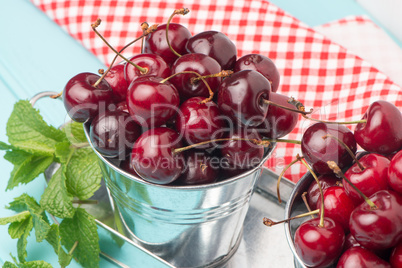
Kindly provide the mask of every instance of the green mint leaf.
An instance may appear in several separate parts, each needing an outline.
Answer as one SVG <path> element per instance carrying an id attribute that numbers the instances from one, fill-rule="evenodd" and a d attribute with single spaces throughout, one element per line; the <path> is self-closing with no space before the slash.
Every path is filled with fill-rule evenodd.
<path id="1" fill-rule="evenodd" d="M 8 261 L 6 261 L 3 266 L 3 268 L 17 268 L 19 267 L 14 264 Z"/>
<path id="2" fill-rule="evenodd" d="M 15 148 L 13 146 L 1 141 L 0 142 L 0 150 L 10 150 Z"/>
<path id="3" fill-rule="evenodd" d="M 75 209 L 72 204 L 73 196 L 67 192 L 65 175 L 62 171 L 63 167 L 60 167 L 55 173 L 50 180 L 41 198 L 40 203 L 41 207 L 50 213 L 57 217 L 62 218 L 70 218 L 74 215 Z"/>
<path id="4" fill-rule="evenodd" d="M 52 265 L 44 261 L 40 261 L 41 260 L 37 261 L 31 261 L 20 264 L 20 268 L 52 268 Z"/>
<path id="5" fill-rule="evenodd" d="M 93 195 L 95 191 L 99 189 L 102 176 L 97 157 L 90 147 L 77 149 L 72 156 L 67 166 L 66 171 L 66 175 L 67 179 L 66 184 L 68 189 L 70 193 L 82 200 L 85 200 L 89 198 Z"/>
<path id="6" fill-rule="evenodd" d="M 78 245 L 73 252 L 73 255 L 79 262 L 83 267 L 99 267 L 99 255 L 100 251 L 99 244 L 99 240 L 96 223 L 94 217 L 81 208 L 78 208 L 73 218 L 69 219 L 64 219 L 60 224 L 60 233 L 62 244 L 68 249 L 72 248 L 76 241 L 78 241 Z"/>
<path id="7" fill-rule="evenodd" d="M 14 167 L 12 171 L 8 182 L 7 189 L 11 189 L 17 186 L 21 183 L 26 184 L 33 180 L 46 170 L 53 161 L 53 156 L 38 156 L 19 150 L 15 150 L 11 151 L 7 151 L 4 158 L 14 164 Z"/>
<path id="8" fill-rule="evenodd" d="M 21 238 L 28 228 L 30 228 L 31 217 L 27 217 L 27 218 L 21 221 L 16 221 L 11 223 L 9 226 L 8 230 L 9 234 L 12 239 L 17 239 Z"/>
<path id="9" fill-rule="evenodd" d="M 48 222 L 47 222 L 43 219 L 42 215 L 36 214 L 32 214 L 33 223 L 35 231 L 35 234 L 37 242 L 40 242 L 44 240 L 47 236 L 50 230 L 50 226 Z"/>
<path id="10" fill-rule="evenodd" d="M 58 254 L 58 261 L 61 267 L 65 267 L 69 265 L 71 262 L 73 256 L 72 254 L 68 254 L 62 249 L 61 249 Z"/>
<path id="11" fill-rule="evenodd" d="M 28 211 L 24 211 L 15 215 L 7 217 L 1 218 L 0 219 L 0 225 L 2 225 L 9 224 L 9 223 L 22 221 L 26 219 L 30 216 L 30 212 Z"/>
<path id="12" fill-rule="evenodd" d="M 87 139 L 85 133 L 83 129 L 83 125 L 84 124 L 73 121 L 71 121 L 71 122 L 65 125 L 63 129 L 67 138 L 70 142 L 72 144 L 86 143 L 87 141 Z"/>
<path id="13" fill-rule="evenodd" d="M 10 144 L 20 149 L 33 154 L 48 155 L 53 155 L 55 144 L 66 139 L 64 132 L 47 124 L 39 113 L 37 109 L 33 108 L 29 101 L 25 100 L 21 100 L 16 103 L 7 123 L 6 130 L 9 141 Z"/>
<path id="14" fill-rule="evenodd" d="M 75 150 L 70 148 L 71 147 L 71 143 L 69 141 L 66 141 L 56 144 L 55 151 L 55 155 L 59 162 L 64 164 L 68 162 Z"/>
<path id="15" fill-rule="evenodd" d="M 18 258 L 21 263 L 25 262 L 26 256 L 27 258 L 27 253 L 26 249 L 27 245 L 27 238 L 29 235 L 33 227 L 33 224 L 32 217 L 29 217 L 27 220 L 27 226 L 22 236 L 18 239 L 17 244 L 17 250 Z"/>
<path id="16" fill-rule="evenodd" d="M 58 261 L 61 267 L 65 267 L 69 265 L 71 261 L 72 257 L 72 255 L 66 253 L 62 247 L 61 248 L 59 229 L 59 225 L 55 224 L 52 224 L 49 232 L 46 238 L 46 240 L 53 248 L 59 259 Z"/>
<path id="17" fill-rule="evenodd" d="M 16 212 L 20 212 L 28 210 L 28 207 L 26 203 L 26 199 L 28 195 L 25 193 L 20 196 L 13 199 L 15 200 L 11 202 L 10 201 L 9 206 L 5 207 Z"/>

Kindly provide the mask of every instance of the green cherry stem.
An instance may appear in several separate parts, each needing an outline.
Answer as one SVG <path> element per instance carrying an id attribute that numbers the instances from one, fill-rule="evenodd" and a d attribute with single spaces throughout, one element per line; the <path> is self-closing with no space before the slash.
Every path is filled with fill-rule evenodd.
<path id="1" fill-rule="evenodd" d="M 285 167 L 282 171 L 278 178 L 277 183 L 277 194 L 278 202 L 281 203 L 282 203 L 282 201 L 280 195 L 280 183 L 282 178 L 287 170 L 294 164 L 299 161 L 300 161 L 301 157 L 298 155 L 297 155 L 295 160 L 294 160 Z"/>
<path id="2" fill-rule="evenodd" d="M 307 212 L 307 213 L 300 214 L 290 218 L 284 220 L 278 221 L 276 222 L 272 220 L 265 217 L 263 219 L 263 224 L 269 227 L 282 223 L 291 221 L 291 220 L 300 218 L 308 216 L 312 216 L 319 213 L 319 209 L 315 209 L 317 210 Z"/>
<path id="3" fill-rule="evenodd" d="M 181 57 L 181 56 L 178 52 L 174 50 L 170 43 L 168 35 L 168 31 L 170 23 L 174 16 L 178 14 L 185 15 L 189 13 L 189 9 L 187 8 L 181 8 L 183 9 L 174 10 L 174 11 L 169 18 L 166 25 L 166 40 L 168 45 L 170 49 L 177 57 Z"/>

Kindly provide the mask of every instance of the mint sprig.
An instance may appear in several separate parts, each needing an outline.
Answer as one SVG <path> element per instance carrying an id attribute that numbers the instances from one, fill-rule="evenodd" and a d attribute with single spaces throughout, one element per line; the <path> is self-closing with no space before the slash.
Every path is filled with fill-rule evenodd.
<path id="1" fill-rule="evenodd" d="M 52 267 L 49 263 L 42 260 L 28 261 L 27 238 L 33 231 L 37 242 L 47 241 L 53 248 L 58 257 L 60 266 L 67 267 L 74 258 L 85 267 L 97 267 L 99 263 L 99 241 L 95 219 L 83 209 L 74 205 L 74 199 L 85 200 L 91 197 L 100 186 L 101 174 L 95 154 L 88 146 L 82 124 L 73 122 L 65 125 L 60 129 L 48 125 L 37 110 L 26 100 L 22 100 L 16 103 L 8 121 L 6 129 L 8 139 L 8 143 L 0 141 L 0 150 L 6 150 L 4 158 L 14 166 L 10 176 L 6 190 L 11 190 L 21 184 L 27 184 L 41 176 L 51 165 L 56 163 L 60 166 L 51 177 L 45 190 L 39 201 L 25 193 L 11 201 L 7 208 L 17 213 L 13 216 L 0 218 L 0 225 L 9 224 L 8 232 L 13 239 L 17 239 L 17 259 L 13 257 L 15 264 L 7 261 L 3 267 Z M 56 223 L 51 224 L 48 218 L 49 214 L 59 218 L 60 225 Z"/>

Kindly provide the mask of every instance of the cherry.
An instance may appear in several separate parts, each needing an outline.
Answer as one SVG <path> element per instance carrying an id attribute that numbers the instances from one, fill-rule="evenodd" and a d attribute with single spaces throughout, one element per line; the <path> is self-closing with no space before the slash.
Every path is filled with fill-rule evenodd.
<path id="1" fill-rule="evenodd" d="M 171 68 L 173 74 L 182 73 L 173 77 L 169 80 L 178 90 L 181 98 L 184 100 L 193 97 L 201 96 L 207 98 L 210 94 L 208 89 L 204 82 L 200 80 L 194 81 L 193 79 L 198 77 L 194 74 L 190 73 L 183 73 L 188 71 L 195 72 L 202 76 L 205 76 L 218 73 L 221 71 L 221 68 L 217 61 L 212 58 L 200 53 L 185 54 L 175 61 Z M 213 77 L 209 78 L 204 79 L 208 84 L 213 92 L 217 91 L 221 82 L 221 77 Z"/>
<path id="2" fill-rule="evenodd" d="M 345 240 L 345 235 L 343 229 L 340 224 L 329 218 L 324 218 L 324 225 L 320 227 L 320 219 L 316 218 L 315 219 L 311 219 L 304 222 L 297 228 L 294 237 L 294 243 L 296 252 L 306 266 L 313 267 L 325 267 L 334 263 L 341 254 Z"/>
<path id="3" fill-rule="evenodd" d="M 321 174 L 328 174 L 333 172 L 327 165 L 327 161 L 331 160 L 336 162 L 339 167 L 342 168 L 349 166 L 353 159 L 344 146 L 335 139 L 324 139 L 323 137 L 327 135 L 331 135 L 342 141 L 354 154 L 357 148 L 353 133 L 353 132 L 343 125 L 318 122 L 310 126 L 304 133 L 301 142 L 301 148 L 303 155 L 306 160 L 312 167 L 315 171 Z"/>
<path id="4" fill-rule="evenodd" d="M 83 123 L 94 118 L 102 109 L 104 110 L 112 103 L 113 93 L 109 84 L 104 80 L 99 80 L 100 76 L 92 73 L 84 72 L 85 73 L 80 73 L 71 78 L 66 84 L 62 94 L 63 103 L 68 114 L 74 121 Z M 95 87 L 95 83 L 98 83 Z"/>
<path id="5" fill-rule="evenodd" d="M 362 118 L 367 120 L 367 122 L 357 124 L 354 133 L 356 141 L 364 150 L 381 154 L 389 154 L 402 148 L 402 115 L 398 108 L 393 104 L 386 101 L 380 100 L 372 103 Z"/>
<path id="6" fill-rule="evenodd" d="M 345 233 L 349 233 L 349 222 L 350 216 L 355 207 L 354 203 L 351 199 L 346 193 L 343 187 L 339 186 L 333 186 L 328 188 L 323 192 L 324 196 L 324 200 L 325 216 L 330 218 L 338 222 L 344 229 Z M 321 207 L 321 199 L 318 199 L 317 204 L 317 208 Z"/>
<path id="7" fill-rule="evenodd" d="M 220 32 L 216 31 L 204 31 L 193 36 L 189 39 L 185 46 L 186 50 L 190 53 L 199 53 L 207 55 L 215 59 L 221 66 L 223 70 L 232 70 L 236 62 L 237 54 L 237 50 L 235 44 L 224 34 Z"/>
<path id="8" fill-rule="evenodd" d="M 109 84 L 113 92 L 113 101 L 114 103 L 118 103 L 126 100 L 127 93 L 129 84 L 127 82 L 125 78 L 124 73 L 125 64 L 117 64 L 119 65 L 114 65 L 108 72 L 104 78 Z"/>
<path id="9" fill-rule="evenodd" d="M 401 150 L 391 159 L 388 170 L 387 182 L 391 188 L 400 194 L 402 194 L 402 150 Z"/>
<path id="10" fill-rule="evenodd" d="M 181 106 L 177 118 L 176 116 L 175 128 L 183 137 L 187 144 L 193 144 L 213 139 L 218 139 L 223 137 L 226 124 L 220 113 L 218 106 L 214 102 L 210 101 L 205 103 L 201 103 L 204 98 L 200 97 L 194 97 L 185 101 Z M 212 146 L 210 144 L 204 147 L 205 148 Z"/>
<path id="11" fill-rule="evenodd" d="M 384 260 L 379 257 L 374 253 L 364 248 L 359 246 L 355 246 L 348 249 L 342 254 L 337 264 L 336 268 L 353 268 L 360 267 L 391 268 L 391 265 Z"/>
<path id="12" fill-rule="evenodd" d="M 149 76 L 145 77 L 139 78 L 130 83 L 129 90 L 127 97 L 127 104 L 129 112 L 133 119 L 143 127 L 146 128 L 157 127 L 165 124 L 168 120 L 174 116 L 177 111 L 180 102 L 179 95 L 176 88 L 171 83 L 167 82 L 161 83 L 162 78 Z"/>
<path id="13" fill-rule="evenodd" d="M 298 121 L 298 113 L 290 111 L 274 105 L 269 105 L 268 110 L 266 118 L 261 125 L 256 127 L 261 135 L 265 137 L 273 139 L 277 139 L 282 137 L 290 133 L 295 127 Z M 271 92 L 269 99 L 274 103 L 291 108 L 295 108 L 292 104 L 288 103 L 289 97 L 275 92 Z"/>
<path id="14" fill-rule="evenodd" d="M 348 249 L 352 247 L 359 246 L 361 245 L 359 244 L 351 233 L 348 233 L 346 236 L 346 238 L 343 251 L 345 252 Z"/>
<path id="15" fill-rule="evenodd" d="M 237 127 L 231 131 L 226 138 L 233 139 L 223 143 L 220 148 L 223 161 L 227 161 L 228 167 L 232 167 L 236 169 L 249 169 L 258 165 L 261 161 L 264 155 L 264 146 L 255 144 L 249 140 L 253 139 L 257 140 L 261 140 L 261 138 L 257 131 L 253 129 L 244 129 Z M 245 140 L 236 140 L 238 139 L 247 139 Z"/>
<path id="16" fill-rule="evenodd" d="M 124 74 L 126 79 L 129 84 L 137 78 L 141 76 L 150 75 L 158 77 L 164 78 L 168 77 L 171 73 L 170 69 L 166 62 L 163 59 L 163 58 L 155 54 L 149 54 L 142 53 L 144 54 L 139 54 L 132 57 L 128 60 L 133 63 L 139 66 L 145 70 L 145 73 L 131 64 L 125 64 Z"/>
<path id="17" fill-rule="evenodd" d="M 318 199 L 320 199 L 320 191 L 318 185 L 316 181 L 312 181 L 307 191 L 307 200 L 308 204 L 312 210 L 314 210 L 318 208 L 317 203 Z M 323 174 L 319 176 L 318 177 L 322 190 L 323 191 L 328 188 L 332 186 L 337 186 L 341 185 L 341 179 L 337 178 L 334 173 L 330 174 Z"/>
<path id="18" fill-rule="evenodd" d="M 168 184 L 176 180 L 183 173 L 185 161 L 183 155 L 183 154 L 175 152 L 174 149 L 182 146 L 179 133 L 167 127 L 159 127 L 145 131 L 137 140 L 133 147 L 131 155 L 131 163 L 135 171 L 139 174 L 141 178 L 149 182 L 160 184 Z"/>
<path id="19" fill-rule="evenodd" d="M 90 139 L 95 149 L 101 153 L 104 157 L 115 157 L 119 156 L 124 159 L 127 154 L 136 140 L 141 134 L 141 127 L 136 123 L 132 119 L 128 113 L 121 111 L 107 111 L 102 113 L 101 113 L 92 120 L 90 127 Z"/>
<path id="20" fill-rule="evenodd" d="M 241 125 L 254 127 L 263 123 L 267 115 L 268 109 L 268 104 L 263 101 L 268 100 L 271 92 L 271 86 L 268 80 L 258 72 L 253 70 L 242 70 L 223 80 L 220 86 L 218 94 L 218 105 L 222 113 Z"/>
<path id="21" fill-rule="evenodd" d="M 273 61 L 269 58 L 263 55 L 259 54 L 248 54 L 239 58 L 236 62 L 233 70 L 236 72 L 246 69 L 258 71 L 268 79 L 271 83 L 272 92 L 276 92 L 278 90 L 280 79 L 280 75 L 278 70 Z"/>
<path id="22" fill-rule="evenodd" d="M 393 268 L 398 268 L 402 267 L 402 241 L 400 241 L 397 246 L 394 247 L 391 253 L 390 259 L 389 260 L 392 267 Z"/>
<path id="23" fill-rule="evenodd" d="M 190 31 L 187 28 L 180 24 L 174 23 L 170 23 L 169 26 L 168 31 L 169 44 L 166 40 L 166 28 L 167 24 L 162 24 L 158 26 L 156 31 L 151 34 L 147 35 L 144 44 L 144 53 L 149 53 L 156 54 L 162 57 L 169 66 L 179 57 L 173 52 L 169 46 L 170 42 L 171 47 L 178 53 L 182 55 L 188 53 L 185 46 L 191 35 Z"/>
<path id="24" fill-rule="evenodd" d="M 183 173 L 176 182 L 182 185 L 195 185 L 206 184 L 215 182 L 218 178 L 219 170 L 219 159 L 215 158 L 215 159 L 209 155 L 204 151 L 191 150 L 184 153 L 186 161 L 185 169 Z"/>
<path id="25" fill-rule="evenodd" d="M 384 190 L 388 189 L 387 176 L 388 178 L 388 168 L 390 161 L 385 157 L 378 154 L 371 153 L 363 156 L 345 172 L 345 176 L 362 192 L 367 196 L 369 196 L 375 193 L 380 190 Z M 343 181 L 344 187 L 348 196 L 352 199 L 354 203 L 359 204 L 364 201 L 363 197 L 349 184 L 345 181 Z M 363 169 L 358 164 L 362 165 Z"/>
<path id="26" fill-rule="evenodd" d="M 124 159 L 126 160 L 121 161 L 120 165 L 119 166 L 121 169 L 127 172 L 132 175 L 139 177 L 140 177 L 136 171 L 134 169 L 131 163 L 131 159 L 129 158 Z"/>
<path id="27" fill-rule="evenodd" d="M 367 202 L 364 202 L 355 208 L 350 217 L 349 225 L 351 233 L 359 244 L 364 247 L 371 250 L 380 250 L 394 247 L 402 238 L 402 197 L 393 191 L 381 190 L 370 196 L 370 200 L 376 205 L 371 207 Z"/>

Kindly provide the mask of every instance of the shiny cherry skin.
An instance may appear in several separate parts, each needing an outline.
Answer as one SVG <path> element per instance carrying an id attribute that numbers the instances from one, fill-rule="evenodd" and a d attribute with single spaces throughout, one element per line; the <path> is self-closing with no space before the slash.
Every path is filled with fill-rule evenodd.
<path id="1" fill-rule="evenodd" d="M 336 268 L 355 268 L 360 267 L 391 268 L 391 265 L 387 262 L 379 257 L 374 253 L 364 248 L 359 246 L 355 246 L 348 249 L 342 254 L 338 261 Z"/>
<path id="2" fill-rule="evenodd" d="M 235 45 L 226 35 L 221 32 L 215 31 L 205 31 L 197 34 L 191 37 L 188 41 L 185 47 L 189 53 L 201 53 L 209 56 L 215 59 L 221 66 L 222 70 L 233 70 L 234 66 L 236 62 L 237 54 L 237 50 Z"/>
<path id="3" fill-rule="evenodd" d="M 338 223 L 331 219 L 326 217 L 324 220 L 324 227 L 319 226 L 320 218 L 310 219 L 302 223 L 296 230 L 294 237 L 294 244 L 296 252 L 307 267 L 325 267 L 335 263 L 338 258 L 341 254 L 345 240 L 345 235 L 342 227 Z"/>
<path id="4" fill-rule="evenodd" d="M 62 96 L 63 102 L 66 110 L 71 119 L 77 122 L 84 123 L 82 122 L 90 121 L 100 112 L 105 111 L 112 102 L 113 97 L 113 93 L 111 88 L 107 81 L 103 80 L 95 87 L 93 86 L 101 76 L 92 73 L 84 72 L 76 75 L 69 80 L 65 86 Z"/>
<path id="5" fill-rule="evenodd" d="M 160 24 L 155 31 L 151 34 L 147 35 L 144 45 L 144 53 L 149 53 L 156 54 L 162 57 L 167 64 L 171 66 L 178 57 L 170 49 L 166 40 L 166 24 Z M 175 51 L 181 55 L 187 54 L 188 53 L 185 46 L 191 35 L 190 31 L 185 27 L 183 25 L 175 23 L 170 23 L 169 25 L 168 34 L 169 42 L 172 47 Z"/>
<path id="6" fill-rule="evenodd" d="M 346 236 L 345 242 L 343 250 L 344 252 L 348 249 L 355 246 L 360 246 L 360 244 L 359 244 L 351 233 L 348 233 Z"/>
<path id="7" fill-rule="evenodd" d="M 233 71 L 236 72 L 247 69 L 252 70 L 258 71 L 263 75 L 269 80 L 271 84 L 272 92 L 277 92 L 280 82 L 280 75 L 278 70 L 276 66 L 273 61 L 269 58 L 263 55 L 259 54 L 248 54 L 239 58 L 236 62 Z"/>
<path id="8" fill-rule="evenodd" d="M 178 109 L 180 101 L 179 94 L 176 88 L 171 83 L 167 82 L 161 83 L 162 78 L 153 77 L 142 77 L 135 80 L 130 84 L 127 96 L 127 104 L 129 112 L 133 119 L 143 127 L 147 129 L 160 126 L 166 124 L 167 121 L 175 115 Z"/>
<path id="9" fill-rule="evenodd" d="M 221 70 L 221 68 L 217 61 L 210 57 L 203 54 L 197 53 L 190 53 L 182 56 L 174 62 L 171 68 L 173 74 L 189 71 L 195 72 L 202 76 L 219 73 Z M 193 97 L 197 97 L 199 96 L 207 98 L 210 94 L 206 85 L 202 80 L 194 81 L 191 79 L 198 77 L 196 74 L 188 74 L 184 73 L 173 77 L 169 81 L 178 89 L 181 99 L 184 100 Z M 215 93 L 218 89 L 222 79 L 221 77 L 213 77 L 211 78 L 205 78 L 205 80 L 208 84 L 213 92 Z"/>
<path id="10" fill-rule="evenodd" d="M 271 86 L 268 80 L 258 72 L 253 70 L 242 70 L 224 79 L 220 86 L 218 94 L 218 105 L 222 113 L 230 118 L 235 122 L 241 125 L 246 126 L 255 127 L 263 123 L 267 115 L 268 109 L 268 104 L 264 103 L 263 99 L 269 100 L 271 90 Z"/>
<path id="11" fill-rule="evenodd" d="M 104 78 L 107 81 L 111 88 L 113 92 L 113 101 L 114 103 L 118 103 L 126 100 L 127 93 L 129 84 L 126 80 L 124 74 L 125 65 L 123 64 L 117 64 L 119 65 L 114 65 L 109 71 Z"/>
<path id="12" fill-rule="evenodd" d="M 130 156 L 122 161 L 121 162 L 119 166 L 121 169 L 128 173 L 137 177 L 140 177 L 134 169 L 131 163 L 131 161 Z"/>
<path id="13" fill-rule="evenodd" d="M 345 126 L 337 124 L 327 124 L 322 122 L 318 122 L 307 128 L 303 135 L 301 142 L 301 147 L 302 153 L 306 161 L 311 165 L 315 172 L 322 174 L 329 174 L 334 172 L 327 166 L 327 161 L 334 161 L 341 169 L 351 164 L 353 160 L 352 158 L 343 145 L 342 145 L 335 139 L 331 138 L 323 139 L 324 136 L 329 134 L 336 137 L 345 143 L 349 147 L 351 151 L 355 153 L 357 149 L 356 142 L 352 131 Z"/>
<path id="14" fill-rule="evenodd" d="M 259 165 L 264 155 L 264 147 L 261 145 L 257 145 L 247 140 L 231 140 L 223 142 L 221 146 L 220 144 L 220 149 L 223 161 L 227 161 L 229 167 L 233 167 L 236 169 L 249 169 Z M 252 139 L 261 140 L 261 137 L 258 132 L 252 129 L 243 129 L 235 126 L 225 138 L 232 139 Z"/>
<path id="15" fill-rule="evenodd" d="M 224 131 L 226 127 L 226 122 L 222 117 L 219 108 L 214 102 L 210 101 L 205 103 L 200 103 L 205 99 L 202 97 L 194 97 L 185 101 L 180 107 L 180 109 L 176 118 L 175 127 L 178 132 L 182 135 L 187 144 L 194 144 L 210 140 L 222 138 L 225 133 Z M 197 148 L 207 148 L 212 146 L 205 146 Z"/>
<path id="16" fill-rule="evenodd" d="M 194 150 L 189 151 L 185 152 L 185 156 L 186 162 L 185 169 L 183 173 L 179 178 L 176 183 L 180 185 L 194 185 L 207 184 L 215 182 L 218 178 L 219 172 L 219 159 L 214 159 L 204 151 Z"/>
<path id="17" fill-rule="evenodd" d="M 312 211 L 318 208 L 317 206 L 317 202 L 321 197 L 320 191 L 318 185 L 314 179 L 307 190 L 307 196 L 306 194 L 307 201 Z M 331 174 L 323 174 L 318 176 L 318 178 L 323 192 L 324 190 L 332 186 L 338 186 L 342 185 L 342 180 L 336 177 L 337 176 L 333 173 Z"/>
<path id="18" fill-rule="evenodd" d="M 132 119 L 128 113 L 121 111 L 107 111 L 102 113 L 101 113 L 92 120 L 90 127 L 90 139 L 95 149 L 105 157 L 118 157 L 125 159 L 137 138 L 141 135 L 142 131 L 141 127 L 135 122 Z"/>
<path id="19" fill-rule="evenodd" d="M 381 190 L 368 198 L 378 207 L 372 210 L 366 202 L 364 202 L 355 208 L 350 217 L 349 225 L 351 233 L 359 244 L 364 247 L 371 250 L 381 250 L 390 248 L 396 246 L 398 242 L 402 239 L 402 196 L 393 191 Z"/>
<path id="20" fill-rule="evenodd" d="M 397 246 L 394 247 L 391 253 L 389 261 L 392 267 L 393 268 L 397 268 L 402 267 L 402 241 L 400 241 Z"/>
<path id="21" fill-rule="evenodd" d="M 367 120 L 367 122 L 357 124 L 354 132 L 356 141 L 364 150 L 386 155 L 398 150 L 402 149 L 402 115 L 400 110 L 393 104 L 386 101 L 380 100 L 372 103 L 362 118 Z"/>
<path id="22" fill-rule="evenodd" d="M 283 137 L 293 131 L 298 121 L 299 115 L 298 113 L 294 112 L 272 105 L 268 106 L 268 110 L 266 118 L 261 125 L 256 127 L 259 131 L 262 136 L 267 138 L 276 139 Z M 274 103 L 294 109 L 295 108 L 292 104 L 288 103 L 289 97 L 279 93 L 271 92 L 269 99 Z"/>
<path id="23" fill-rule="evenodd" d="M 163 59 L 163 58 L 155 54 L 145 53 L 141 53 L 143 54 L 138 54 L 128 59 L 135 64 L 147 70 L 144 74 L 138 69 L 134 66 L 126 62 L 124 72 L 125 78 L 129 84 L 137 78 L 143 76 L 154 76 L 163 78 L 167 78 L 171 73 L 170 69 L 167 63 Z"/>
<path id="24" fill-rule="evenodd" d="M 168 184 L 178 179 L 184 170 L 185 160 L 182 153 L 175 153 L 174 149 L 182 147 L 180 136 L 176 131 L 166 127 L 157 127 L 146 131 L 139 137 L 133 147 L 131 155 L 131 163 L 135 171 L 146 181 L 157 184 Z"/>
<path id="25" fill-rule="evenodd" d="M 323 191 L 324 199 L 324 206 L 325 216 L 330 218 L 338 222 L 343 228 L 345 233 L 349 233 L 349 221 L 351 213 L 355 209 L 355 205 L 351 199 L 346 193 L 343 187 L 339 186 L 332 186 Z M 318 199 L 317 204 L 317 208 L 321 208 L 321 199 Z"/>
<path id="26" fill-rule="evenodd" d="M 400 194 L 402 194 L 402 150 L 401 150 L 391 159 L 388 170 L 388 174 L 387 181 L 389 185 L 392 189 Z"/>
<path id="27" fill-rule="evenodd" d="M 388 173 L 388 167 L 390 162 L 387 158 L 383 156 L 378 154 L 371 153 L 363 156 L 358 161 L 365 167 L 363 171 L 355 162 L 345 173 L 345 176 L 361 191 L 367 196 L 370 196 L 375 193 L 381 190 L 385 190 L 389 189 L 387 181 Z M 344 180 L 343 179 L 343 184 L 347 194 L 353 201 L 354 203 L 359 204 L 363 202 L 364 200 L 357 191 L 353 189 L 351 185 Z"/>

